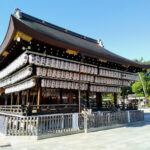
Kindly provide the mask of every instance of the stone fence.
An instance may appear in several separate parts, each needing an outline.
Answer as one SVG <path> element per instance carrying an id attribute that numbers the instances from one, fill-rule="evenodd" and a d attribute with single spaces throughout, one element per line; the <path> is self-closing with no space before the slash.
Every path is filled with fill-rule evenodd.
<path id="1" fill-rule="evenodd" d="M 140 121 L 144 121 L 144 111 L 140 111 L 136 110 L 138 111 L 123 111 L 111 113 L 109 112 L 98 112 L 90 114 L 66 113 L 68 114 L 58 114 L 30 116 L 26 116 L 7 114 L 1 113 L 0 116 L 0 133 L 7 136 L 35 136 L 38 138 L 37 139 L 55 136 L 70 134 L 82 132 L 89 132 L 95 130 L 100 130 L 108 128 L 112 128 L 120 126 L 123 126 L 131 123 L 135 123 Z"/>

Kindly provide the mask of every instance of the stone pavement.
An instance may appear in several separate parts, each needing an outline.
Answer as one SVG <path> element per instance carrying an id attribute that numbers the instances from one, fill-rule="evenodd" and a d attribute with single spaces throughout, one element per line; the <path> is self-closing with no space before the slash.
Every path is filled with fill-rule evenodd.
<path id="1" fill-rule="evenodd" d="M 139 123 L 135 125 L 130 125 L 130 126 L 113 129 L 100 131 L 98 132 L 84 133 L 71 135 L 52 138 L 37 141 L 35 140 L 29 140 L 25 142 L 21 140 L 19 142 L 13 139 L 8 139 L 5 141 L 0 136 L 0 144 L 2 141 L 6 144 L 11 144 L 11 147 L 10 145 L 6 145 L 6 147 L 1 147 L 0 150 L 38 150 L 36 149 L 43 150 L 94 150 L 149 150 L 150 148 L 150 113 L 147 112 L 145 115 L 145 122 L 143 123 Z"/>

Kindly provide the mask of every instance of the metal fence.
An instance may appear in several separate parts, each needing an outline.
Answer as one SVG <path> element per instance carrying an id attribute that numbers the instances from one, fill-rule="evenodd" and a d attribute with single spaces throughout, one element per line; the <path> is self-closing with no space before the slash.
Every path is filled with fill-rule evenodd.
<path id="1" fill-rule="evenodd" d="M 111 126 L 117 124 L 126 124 L 128 122 L 127 113 L 125 112 L 115 112 L 113 113 L 97 113 L 89 115 L 87 115 L 87 129 L 94 128 L 104 127 Z"/>
<path id="2" fill-rule="evenodd" d="M 97 128 L 109 127 L 117 124 L 121 125 L 136 122 L 145 120 L 144 119 L 144 115 L 143 111 L 120 111 L 122 112 L 117 112 L 113 113 L 107 112 L 99 113 L 99 112 L 91 114 L 80 114 L 76 113 L 64 114 L 41 115 L 35 116 L 23 116 L 15 115 L 9 114 L 11 115 L 5 114 L 0 114 L 0 132 L 6 135 L 11 136 L 33 136 L 54 135 L 59 135 L 76 133 L 85 131 L 86 132 L 92 128 L 96 129 Z"/>

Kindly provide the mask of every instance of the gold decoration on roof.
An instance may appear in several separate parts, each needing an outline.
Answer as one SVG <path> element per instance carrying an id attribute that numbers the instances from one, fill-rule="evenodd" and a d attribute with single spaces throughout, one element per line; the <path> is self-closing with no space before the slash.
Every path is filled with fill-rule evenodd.
<path id="1" fill-rule="evenodd" d="M 101 59 L 97 59 L 102 62 L 107 63 L 107 60 Z"/>
<path id="2" fill-rule="evenodd" d="M 66 53 L 74 55 L 77 55 L 78 53 L 79 52 L 72 50 L 68 49 L 67 48 Z"/>
<path id="3" fill-rule="evenodd" d="M 28 42 L 30 42 L 32 39 L 33 38 L 19 31 L 18 30 L 15 36 L 14 35 L 14 40 L 17 40 L 18 36 L 19 37 Z"/>
<path id="4" fill-rule="evenodd" d="M 6 57 L 9 53 L 7 52 L 9 51 L 4 51 L 2 54 L 2 56 Z"/>

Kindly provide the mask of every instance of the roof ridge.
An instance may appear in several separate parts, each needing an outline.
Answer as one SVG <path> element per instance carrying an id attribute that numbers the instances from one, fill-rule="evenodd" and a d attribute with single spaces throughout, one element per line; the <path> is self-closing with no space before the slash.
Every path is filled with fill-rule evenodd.
<path id="1" fill-rule="evenodd" d="M 14 16 L 21 20 L 22 19 L 28 20 L 40 23 L 41 24 L 52 28 L 65 33 L 69 34 L 73 36 L 75 36 L 84 40 L 86 40 L 94 43 L 99 44 L 99 40 L 94 39 L 83 35 L 81 34 L 79 34 L 70 30 L 66 29 L 56 25 L 43 20 L 27 14 L 23 12 L 19 9 L 17 9 L 19 8 L 15 9 Z"/>

